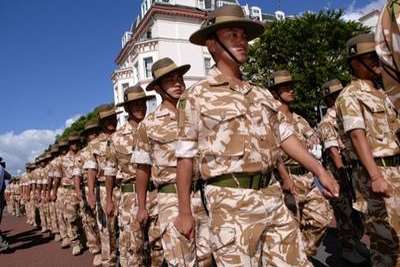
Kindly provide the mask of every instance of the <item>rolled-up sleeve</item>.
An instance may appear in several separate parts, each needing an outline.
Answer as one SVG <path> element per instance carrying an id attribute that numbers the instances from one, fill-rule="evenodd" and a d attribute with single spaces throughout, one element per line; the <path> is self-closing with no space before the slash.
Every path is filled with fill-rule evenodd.
<path id="1" fill-rule="evenodd" d="M 176 158 L 194 158 L 198 153 L 198 124 L 200 120 L 198 109 L 196 107 L 196 101 L 195 97 L 188 92 L 186 92 L 181 98 L 178 103 L 178 138 L 176 146 Z"/>
<path id="2" fill-rule="evenodd" d="M 139 164 L 152 165 L 151 152 L 151 147 L 149 139 L 147 133 L 146 126 L 144 122 L 143 122 L 139 124 L 137 134 L 137 138 L 134 147 L 131 159 L 131 163 Z"/>
<path id="3" fill-rule="evenodd" d="M 343 122 L 343 128 L 346 133 L 355 129 L 366 129 L 365 122 L 363 116 L 362 110 L 359 102 L 357 98 L 353 96 L 349 95 L 345 95 L 338 98 L 336 102 L 336 106 L 338 111 L 341 115 Z"/>

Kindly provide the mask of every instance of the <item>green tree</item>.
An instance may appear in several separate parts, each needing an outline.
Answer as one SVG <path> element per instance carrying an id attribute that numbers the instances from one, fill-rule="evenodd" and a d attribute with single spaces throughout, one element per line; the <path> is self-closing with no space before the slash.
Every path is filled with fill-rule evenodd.
<path id="1" fill-rule="evenodd" d="M 350 82 L 351 76 L 346 63 L 345 48 L 347 40 L 360 33 L 369 31 L 369 29 L 354 21 L 344 21 L 342 17 L 343 11 L 322 11 L 318 13 L 307 13 L 300 17 L 273 22 L 259 39 L 250 47 L 248 64 L 243 67 L 248 78 L 263 86 L 267 87 L 273 71 L 287 68 L 298 82 L 295 87 L 297 99 L 293 110 L 306 118 L 313 126 L 317 122 L 318 114 L 315 109 L 322 102 L 320 91 L 322 84 L 331 79 L 337 78 L 344 83 Z"/>

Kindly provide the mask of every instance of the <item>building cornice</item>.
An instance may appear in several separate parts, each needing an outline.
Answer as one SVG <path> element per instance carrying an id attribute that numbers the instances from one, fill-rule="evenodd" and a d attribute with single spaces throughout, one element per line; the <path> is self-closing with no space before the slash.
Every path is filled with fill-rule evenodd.
<path id="1" fill-rule="evenodd" d="M 121 79 L 127 79 L 132 77 L 134 73 L 132 67 L 128 67 L 124 68 L 118 69 L 113 72 L 111 76 L 111 80 L 115 82 Z"/>
<path id="2" fill-rule="evenodd" d="M 138 40 L 142 34 L 147 30 L 152 17 L 157 14 L 169 15 L 177 17 L 184 17 L 197 18 L 203 21 L 206 17 L 207 12 L 196 8 L 186 7 L 185 6 L 169 5 L 164 4 L 154 3 L 140 22 L 137 26 L 131 38 L 120 51 L 118 55 L 115 60 L 115 63 L 119 65 L 128 57 L 129 53 L 134 45 Z"/>

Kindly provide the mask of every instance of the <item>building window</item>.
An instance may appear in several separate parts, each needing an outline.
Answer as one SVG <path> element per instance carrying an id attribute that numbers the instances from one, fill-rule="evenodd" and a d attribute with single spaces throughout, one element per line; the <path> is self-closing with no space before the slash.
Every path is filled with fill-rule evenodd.
<path id="1" fill-rule="evenodd" d="M 151 78 L 152 76 L 151 69 L 153 62 L 153 61 L 152 57 L 146 57 L 148 58 L 144 58 L 144 63 L 145 77 L 147 78 Z"/>
<path id="2" fill-rule="evenodd" d="M 152 38 L 152 34 L 151 30 L 150 30 L 146 32 L 146 39 L 151 39 Z"/>
<path id="3" fill-rule="evenodd" d="M 205 73 L 207 76 L 209 72 L 212 68 L 211 62 L 211 58 L 204 58 Z"/>
<path id="4" fill-rule="evenodd" d="M 122 86 L 124 92 L 125 90 L 125 89 L 129 87 L 129 83 L 123 83 Z"/>
<path id="5" fill-rule="evenodd" d="M 139 69 L 138 64 L 137 62 L 134 66 L 135 78 L 136 78 L 135 83 L 139 82 L 139 77 L 140 79 L 139 74 Z"/>

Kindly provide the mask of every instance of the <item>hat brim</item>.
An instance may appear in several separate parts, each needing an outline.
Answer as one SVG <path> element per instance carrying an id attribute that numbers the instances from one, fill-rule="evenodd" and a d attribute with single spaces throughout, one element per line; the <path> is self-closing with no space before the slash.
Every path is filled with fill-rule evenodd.
<path id="1" fill-rule="evenodd" d="M 377 52 L 375 51 L 377 50 L 373 49 L 369 51 L 363 51 L 365 52 L 349 56 L 346 58 L 349 60 L 363 56 L 368 54 L 375 53 Z"/>
<path id="2" fill-rule="evenodd" d="M 209 38 L 211 34 L 215 33 L 217 30 L 225 28 L 240 28 L 244 29 L 247 35 L 247 40 L 250 41 L 258 37 L 264 33 L 265 29 L 264 25 L 259 22 L 247 19 L 239 19 L 237 20 L 233 20 L 222 22 L 216 23 L 198 30 L 191 35 L 189 39 L 190 42 L 197 45 L 205 46 L 206 42 Z"/>
<path id="3" fill-rule="evenodd" d="M 116 105 L 116 107 L 122 107 L 134 101 L 145 99 L 147 101 L 155 98 L 155 95 L 146 95 L 145 97 L 141 97 L 136 99 L 132 99 L 127 101 L 125 101 Z"/>
<path id="4" fill-rule="evenodd" d="M 268 87 L 271 90 L 275 90 L 284 85 L 289 85 L 289 84 L 293 85 L 297 82 L 299 81 L 297 80 L 289 80 L 291 81 L 287 81 L 272 85 Z"/>
<path id="5" fill-rule="evenodd" d="M 323 95 L 323 97 L 324 99 L 331 96 L 335 94 L 339 94 L 344 88 L 339 89 L 341 90 L 334 91 L 329 93 L 325 95 Z"/>
<path id="6" fill-rule="evenodd" d="M 190 70 L 191 66 L 192 65 L 186 64 L 185 65 L 179 66 L 176 68 L 172 69 L 155 79 L 147 85 L 146 90 L 146 91 L 150 91 L 154 90 L 155 85 L 157 85 L 162 78 L 172 73 L 176 73 L 175 72 L 182 74 L 182 76 L 184 75 Z"/>

